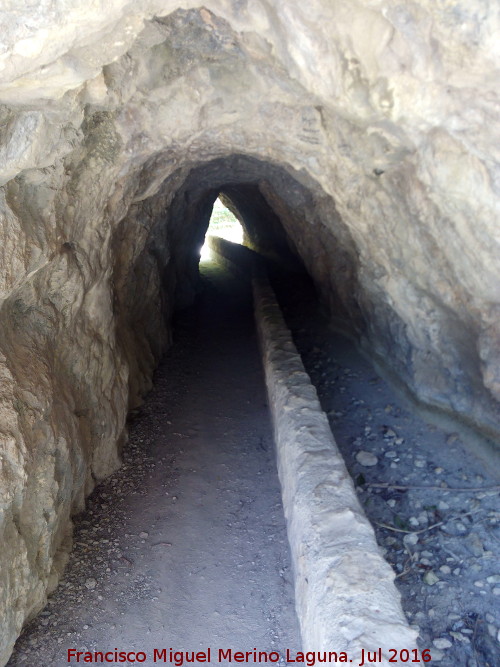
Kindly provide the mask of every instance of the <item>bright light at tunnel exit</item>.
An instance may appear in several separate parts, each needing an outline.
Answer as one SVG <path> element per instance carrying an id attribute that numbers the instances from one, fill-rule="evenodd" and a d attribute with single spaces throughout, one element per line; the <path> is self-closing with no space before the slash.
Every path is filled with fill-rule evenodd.
<path id="1" fill-rule="evenodd" d="M 242 244 L 244 236 L 243 228 L 237 219 L 228 208 L 223 205 L 218 197 L 214 204 L 212 213 L 206 235 L 218 236 L 234 243 Z M 200 257 L 202 261 L 208 261 L 212 259 L 210 250 L 206 241 L 200 251 Z"/>

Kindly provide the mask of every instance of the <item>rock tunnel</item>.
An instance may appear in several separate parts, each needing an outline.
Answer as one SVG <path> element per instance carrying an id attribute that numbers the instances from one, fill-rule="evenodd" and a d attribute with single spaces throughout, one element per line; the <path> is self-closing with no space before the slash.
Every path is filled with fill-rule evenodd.
<path id="1" fill-rule="evenodd" d="M 153 370 L 171 342 L 173 311 L 191 304 L 197 291 L 199 254 L 217 195 L 241 217 L 249 247 L 289 269 L 301 265 L 312 279 L 334 329 L 354 339 L 386 377 L 417 402 L 466 426 L 489 442 L 492 453 L 500 440 L 500 377 L 498 185 L 498 92 L 495 85 L 496 14 L 492 4 L 465 3 L 318 0 L 308 4 L 230 0 L 197 3 L 162 0 L 122 1 L 96 6 L 74 0 L 58 0 L 49 7 L 21 5 L 3 11 L 0 98 L 0 373 L 0 430 L 2 445 L 1 604 L 4 621 L 0 662 L 6 659 L 24 623 L 41 609 L 64 569 L 71 543 L 72 515 L 82 510 L 95 485 L 117 469 L 127 435 L 126 414 L 141 404 L 152 385 Z"/>

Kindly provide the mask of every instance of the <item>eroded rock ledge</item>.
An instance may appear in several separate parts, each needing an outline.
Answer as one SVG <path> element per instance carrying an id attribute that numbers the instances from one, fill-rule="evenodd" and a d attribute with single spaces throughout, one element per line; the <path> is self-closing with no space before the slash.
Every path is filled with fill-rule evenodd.
<path id="1" fill-rule="evenodd" d="M 0 56 L 0 435 L 2 439 L 0 553 L 2 629 L 0 663 L 4 663 L 24 621 L 40 609 L 62 570 L 71 540 L 71 514 L 79 510 L 95 482 L 117 468 L 127 409 L 137 404 L 150 385 L 152 368 L 169 342 L 169 313 L 192 296 L 196 278 L 196 246 L 200 244 L 218 190 L 239 208 L 251 245 L 289 261 L 299 256 L 331 308 L 332 322 L 354 336 L 422 401 L 450 412 L 499 442 L 500 359 L 499 238 L 497 226 L 498 68 L 498 10 L 494 4 L 459 1 L 451 7 L 426 0 L 417 2 L 317 0 L 309 4 L 215 0 L 198 9 L 196 3 L 153 0 L 131 3 L 119 0 L 93 12 L 85 2 L 57 0 L 49 11 L 17 3 L 1 15 L 4 48 Z"/>

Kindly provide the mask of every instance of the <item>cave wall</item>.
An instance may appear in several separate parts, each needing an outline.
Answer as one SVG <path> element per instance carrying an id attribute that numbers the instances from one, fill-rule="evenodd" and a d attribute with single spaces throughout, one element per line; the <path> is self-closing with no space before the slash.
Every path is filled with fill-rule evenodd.
<path id="1" fill-rule="evenodd" d="M 194 2 L 117 0 L 97 7 L 80 0 L 55 0 L 50 8 L 17 3 L 0 15 L 4 47 L 0 55 L 0 509 L 0 613 L 5 620 L 0 631 L 0 665 L 4 662 L 24 621 L 41 608 L 63 569 L 71 540 L 71 514 L 80 509 L 95 483 L 118 467 L 128 407 L 137 405 L 150 386 L 152 369 L 169 342 L 169 314 L 192 297 L 196 278 L 195 246 L 199 244 L 217 188 L 222 187 L 245 209 L 244 186 L 255 192 L 284 227 L 276 246 L 298 253 L 331 308 L 332 321 L 352 334 L 423 401 L 456 414 L 499 442 L 500 359 L 498 185 L 497 5 L 486 1 L 444 3 L 379 0 L 318 0 L 305 4 L 272 0 L 210 0 L 200 10 Z M 253 235 L 257 245 L 267 232 Z"/>

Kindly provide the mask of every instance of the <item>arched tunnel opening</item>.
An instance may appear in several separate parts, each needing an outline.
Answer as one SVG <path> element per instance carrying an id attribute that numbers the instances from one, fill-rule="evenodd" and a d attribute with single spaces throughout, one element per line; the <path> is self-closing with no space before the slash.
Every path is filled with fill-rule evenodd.
<path id="1" fill-rule="evenodd" d="M 4 43 L 0 63 L 0 665 L 61 665 L 82 662 L 151 663 L 400 664 L 431 661 L 446 667 L 490 667 L 499 662 L 499 420 L 498 235 L 495 225 L 494 86 L 491 15 L 472 11 L 460 0 L 454 10 L 420 0 L 416 3 L 318 1 L 307 7 L 289 3 L 209 1 L 207 6 L 179 8 L 166 0 L 109 3 L 94 11 L 70 1 L 2 13 Z M 211 239 L 212 261 L 200 259 L 216 201 L 226 207 L 242 225 L 242 243 Z"/>
<path id="2" fill-rule="evenodd" d="M 245 238 L 245 234 L 242 226 L 235 214 L 228 208 L 223 203 L 219 196 L 214 203 L 210 220 L 203 245 L 200 249 L 200 255 L 201 261 L 209 259 L 211 254 L 207 237 L 214 236 L 237 244 L 242 245 Z M 230 202 L 227 202 L 230 207 Z"/>
<path id="3" fill-rule="evenodd" d="M 302 229 L 321 225 L 310 190 L 286 170 L 246 155 L 235 155 L 194 166 L 174 192 L 143 199 L 124 217 L 112 242 L 115 252 L 113 308 L 130 369 L 129 442 L 123 445 L 121 467 L 110 476 L 107 470 L 95 475 L 103 478 L 87 501 L 87 509 L 75 516 L 74 548 L 64 577 L 43 611 L 27 627 L 16 645 L 8 667 L 39 659 L 59 665 L 97 651 L 123 650 L 161 659 L 165 647 L 178 647 L 176 660 L 187 660 L 192 646 L 202 660 L 227 659 L 227 648 L 254 660 L 257 645 L 268 660 L 285 664 L 302 655 L 301 633 L 295 612 L 294 578 L 276 469 L 272 430 L 253 317 L 251 284 L 256 265 L 267 273 L 306 370 L 312 380 L 363 507 L 376 532 L 378 545 L 393 568 L 408 622 L 420 629 L 420 652 L 430 645 L 435 656 L 464 654 L 461 644 L 448 648 L 446 636 L 435 639 L 437 627 L 453 624 L 455 635 L 468 639 L 472 629 L 475 649 L 488 661 L 495 653 L 485 589 L 476 585 L 478 563 L 494 553 L 498 486 L 455 431 L 426 424 L 397 389 L 382 378 L 356 344 L 356 337 L 369 327 L 355 301 L 358 288 L 354 247 L 338 216 L 335 242 L 317 229 L 310 236 Z M 208 263 L 199 257 L 216 201 L 227 207 L 241 225 L 243 245 L 219 241 Z M 322 257 L 334 255 L 335 291 L 321 284 Z M 133 258 L 123 248 L 146 227 L 147 232 Z M 466 577 L 474 597 L 456 607 Z M 167 350 L 151 383 L 146 369 Z"/>

